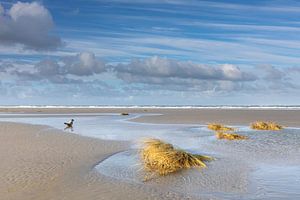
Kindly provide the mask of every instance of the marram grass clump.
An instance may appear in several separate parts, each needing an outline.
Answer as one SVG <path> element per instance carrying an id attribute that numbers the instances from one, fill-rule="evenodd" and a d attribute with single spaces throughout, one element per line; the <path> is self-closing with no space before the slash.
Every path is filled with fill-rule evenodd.
<path id="1" fill-rule="evenodd" d="M 259 121 L 252 123 L 251 126 L 252 129 L 261 130 L 279 130 L 283 129 L 283 126 L 280 125 L 274 122 L 266 122 L 262 121 Z"/>
<path id="2" fill-rule="evenodd" d="M 248 137 L 246 136 L 241 135 L 234 133 L 228 133 L 220 132 L 216 132 L 216 137 L 219 139 L 235 140 L 241 140 L 248 139 Z"/>
<path id="3" fill-rule="evenodd" d="M 213 124 L 208 124 L 208 129 L 215 131 L 215 134 L 218 139 L 236 140 L 240 140 L 247 139 L 249 138 L 246 136 L 240 135 L 233 132 L 237 129 L 230 127 L 228 127 L 224 125 L 220 124 L 212 123 Z"/>
<path id="4" fill-rule="evenodd" d="M 208 124 L 207 128 L 212 130 L 215 131 L 225 131 L 223 132 L 228 131 L 232 131 L 236 130 L 234 128 L 225 126 L 221 124 L 211 123 L 213 124 Z"/>
<path id="5" fill-rule="evenodd" d="M 156 139 L 148 139 L 143 142 L 144 146 L 141 150 L 140 154 L 143 165 L 145 170 L 154 174 L 161 175 L 163 176 L 175 172 L 179 171 L 183 169 L 188 169 L 194 167 L 202 168 L 206 167 L 205 161 L 210 161 L 214 159 L 209 156 L 205 156 L 201 155 L 191 154 L 179 149 L 174 148 L 173 144 L 166 143 L 160 140 Z"/>

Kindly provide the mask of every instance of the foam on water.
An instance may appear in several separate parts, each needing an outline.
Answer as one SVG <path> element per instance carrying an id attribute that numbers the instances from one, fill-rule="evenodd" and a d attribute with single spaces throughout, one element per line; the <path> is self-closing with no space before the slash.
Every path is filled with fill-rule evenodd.
<path id="1" fill-rule="evenodd" d="M 217 140 L 212 132 L 202 125 L 183 125 L 145 124 L 129 122 L 125 120 L 139 116 L 134 114 L 129 116 L 111 115 L 84 114 L 84 116 L 76 115 L 71 116 L 75 119 L 74 133 L 97 138 L 113 140 L 124 140 L 132 142 L 132 148 L 127 151 L 118 153 L 109 157 L 95 167 L 99 172 L 114 179 L 121 181 L 144 185 L 164 190 L 169 190 L 185 194 L 196 197 L 203 197 L 225 199 L 299 199 L 300 195 L 299 191 L 300 185 L 300 129 L 288 128 L 281 131 L 255 131 L 243 126 L 238 127 L 238 133 L 249 137 L 249 140 L 235 141 Z M 214 156 L 216 160 L 208 163 L 208 168 L 199 170 L 195 169 L 182 171 L 169 176 L 161 177 L 155 177 L 151 180 L 147 182 L 142 182 L 145 174 L 142 168 L 137 149 L 139 140 L 148 137 L 162 139 L 190 152 Z M 56 115 L 51 116 L 47 115 L 11 115 L 7 117 L 4 115 L 0 115 L 0 121 L 8 121 L 48 125 L 60 129 L 64 128 L 63 122 L 70 119 L 70 115 Z"/>
<path id="2" fill-rule="evenodd" d="M 264 109 L 289 110 L 300 110 L 300 105 L 171 105 L 173 106 L 167 105 L 7 105 L 3 106 L 3 104 L 0 108 L 42 108 L 40 109 L 47 108 L 45 109 L 52 108 L 104 108 L 109 109 L 128 108 L 132 108 L 153 109 L 204 109 L 261 109 L 266 110 Z"/>

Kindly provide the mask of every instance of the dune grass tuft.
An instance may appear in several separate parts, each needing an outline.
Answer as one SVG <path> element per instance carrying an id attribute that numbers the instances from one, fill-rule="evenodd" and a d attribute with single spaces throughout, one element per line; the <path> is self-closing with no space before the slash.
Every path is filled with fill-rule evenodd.
<path id="1" fill-rule="evenodd" d="M 179 171 L 183 169 L 188 169 L 194 167 L 202 168 L 206 167 L 205 161 L 210 161 L 214 158 L 207 156 L 192 154 L 188 153 L 182 150 L 174 148 L 173 144 L 166 143 L 160 140 L 156 139 L 148 139 L 143 142 L 144 145 L 140 153 L 142 162 L 146 171 L 163 176 L 175 172 Z"/>
<path id="2" fill-rule="evenodd" d="M 228 133 L 220 132 L 216 132 L 216 137 L 219 139 L 235 140 L 241 140 L 248 139 L 248 137 L 246 136 L 241 135 L 234 133 Z"/>
<path id="3" fill-rule="evenodd" d="M 215 131 L 215 134 L 218 139 L 236 140 L 240 140 L 247 139 L 249 138 L 246 136 L 240 135 L 233 132 L 237 129 L 230 127 L 228 127 L 224 125 L 220 124 L 212 123 L 213 124 L 208 124 L 208 129 Z"/>
<path id="4" fill-rule="evenodd" d="M 228 131 L 232 131 L 236 130 L 234 128 L 225 126 L 221 124 L 211 123 L 213 124 L 208 124 L 207 128 L 212 130 L 215 131 L 224 131 L 224 132 Z"/>
<path id="5" fill-rule="evenodd" d="M 274 122 L 266 122 L 262 121 L 259 121 L 252 123 L 251 126 L 252 129 L 261 130 L 279 130 L 283 129 L 283 126 L 280 125 Z"/>

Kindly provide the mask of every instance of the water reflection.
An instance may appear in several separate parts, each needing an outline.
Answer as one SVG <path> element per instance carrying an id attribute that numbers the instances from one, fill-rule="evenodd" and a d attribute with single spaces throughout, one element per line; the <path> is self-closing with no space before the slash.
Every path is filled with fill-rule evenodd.
<path id="1" fill-rule="evenodd" d="M 70 131 L 76 134 L 108 140 L 123 140 L 132 142 L 132 148 L 126 152 L 121 152 L 110 157 L 96 167 L 100 173 L 122 181 L 134 182 L 138 184 L 145 184 L 140 182 L 141 174 L 141 168 L 137 151 L 138 141 L 144 138 L 156 138 L 164 140 L 193 153 L 206 154 L 211 155 L 217 159 L 209 164 L 208 168 L 200 171 L 196 170 L 190 170 L 184 171 L 173 176 L 164 177 L 147 184 L 152 187 L 162 188 L 195 196 L 219 197 L 221 199 L 300 199 L 300 129 L 290 128 L 275 132 L 269 131 L 254 131 L 246 127 L 237 127 L 240 133 L 249 137 L 249 140 L 241 141 L 235 141 L 217 140 L 212 132 L 202 125 L 184 125 L 150 124 L 134 123 L 126 120 L 139 116 L 134 114 L 127 116 L 122 116 L 118 114 L 92 115 L 38 115 L 0 115 L 0 121 L 8 121 L 44 125 L 48 125 L 61 130 Z M 64 122 L 69 121 L 71 117 L 75 120 L 74 128 L 65 128 Z"/>

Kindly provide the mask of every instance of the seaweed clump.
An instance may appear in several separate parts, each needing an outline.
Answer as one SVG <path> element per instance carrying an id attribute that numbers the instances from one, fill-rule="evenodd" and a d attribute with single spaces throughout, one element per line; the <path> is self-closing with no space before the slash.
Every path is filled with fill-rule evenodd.
<path id="1" fill-rule="evenodd" d="M 274 122 L 266 122 L 262 121 L 259 121 L 252 123 L 251 126 L 252 129 L 261 130 L 279 130 L 283 129 L 283 126 L 280 125 Z"/>
<path id="2" fill-rule="evenodd" d="M 210 156 L 206 156 L 188 153 L 180 149 L 176 149 L 172 144 L 166 143 L 158 139 L 148 139 L 143 142 L 145 144 L 141 150 L 140 154 L 143 165 L 145 170 L 154 174 L 160 175 L 162 176 L 179 171 L 184 169 L 188 169 L 193 167 L 202 168 L 206 167 L 205 161 L 210 161 L 214 159 Z"/>
<path id="3" fill-rule="evenodd" d="M 121 113 L 121 115 L 126 116 L 130 114 L 126 112 L 122 112 L 124 113 Z"/>

